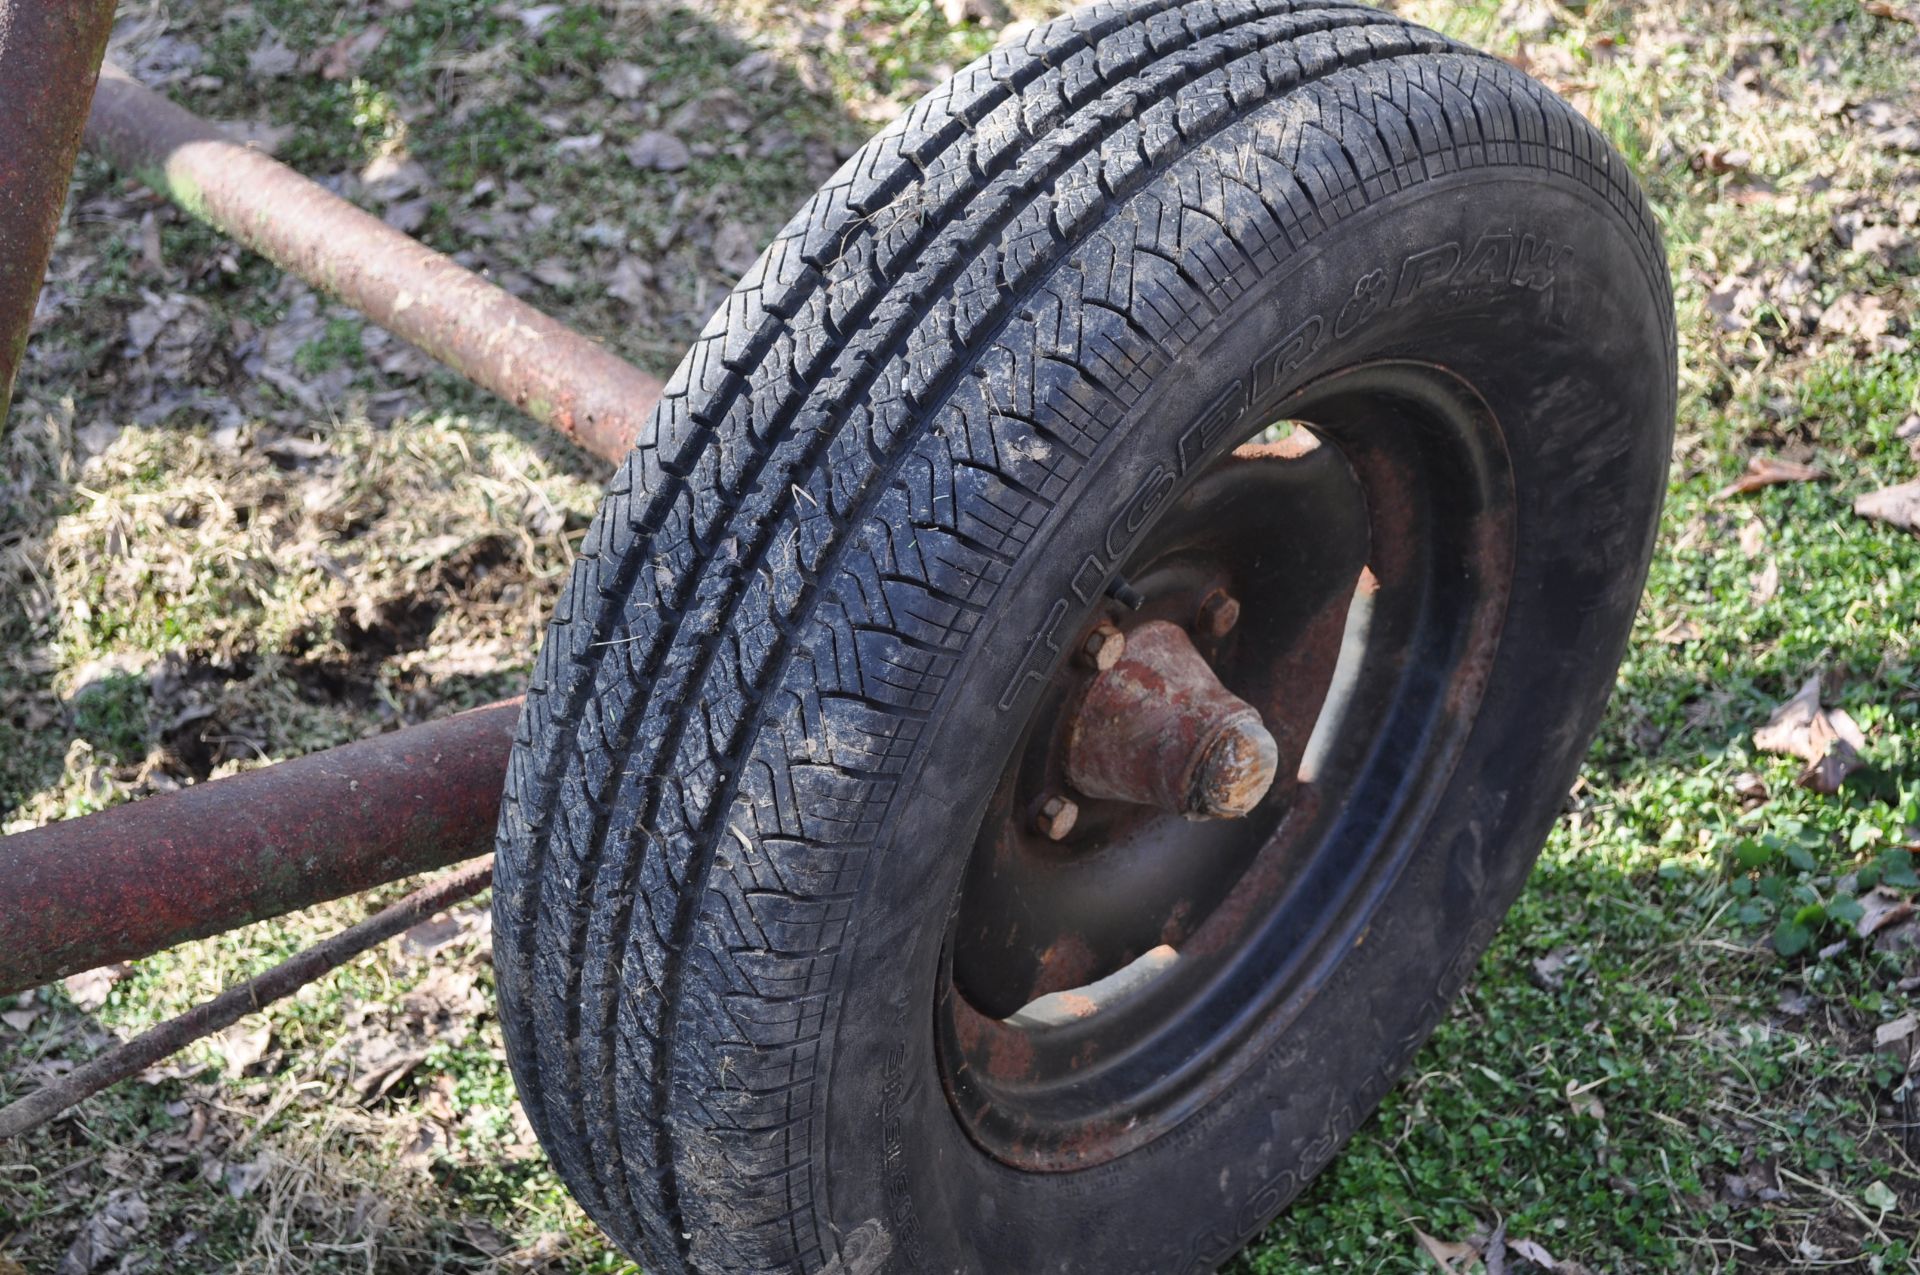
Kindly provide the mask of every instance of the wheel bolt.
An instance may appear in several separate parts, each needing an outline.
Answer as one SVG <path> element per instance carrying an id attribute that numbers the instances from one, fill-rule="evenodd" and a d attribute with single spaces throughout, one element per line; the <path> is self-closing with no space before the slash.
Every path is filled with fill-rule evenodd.
<path id="1" fill-rule="evenodd" d="M 1114 667 L 1124 655 L 1126 642 L 1125 635 L 1115 626 L 1109 622 L 1101 621 L 1088 636 L 1080 652 L 1084 662 L 1096 670 L 1104 672 Z"/>
<path id="2" fill-rule="evenodd" d="M 1041 833 L 1056 842 L 1064 840 L 1071 832 L 1076 824 L 1079 811 L 1076 802 L 1059 794 L 1048 798 L 1041 807 L 1036 817 L 1036 826 Z"/>
<path id="3" fill-rule="evenodd" d="M 1223 588 L 1211 591 L 1201 604 L 1197 614 L 1196 627 L 1202 635 L 1217 638 L 1223 637 L 1235 627 L 1240 617 L 1241 603 Z"/>

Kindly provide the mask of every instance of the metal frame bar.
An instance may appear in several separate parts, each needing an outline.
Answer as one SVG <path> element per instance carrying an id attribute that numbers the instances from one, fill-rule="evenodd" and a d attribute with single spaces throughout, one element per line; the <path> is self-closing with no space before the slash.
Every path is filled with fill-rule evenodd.
<path id="1" fill-rule="evenodd" d="M 64 205 L 88 107 L 104 53 L 115 7 L 114 0 L 0 0 L 0 428 L 4 428 L 12 391 Z"/>
<path id="2" fill-rule="evenodd" d="M 635 445 L 663 388 L 659 381 L 560 323 L 110 68 L 100 69 L 114 10 L 113 0 L 0 0 L 0 427 L 83 135 L 95 152 L 180 205 L 602 457 L 617 461 Z M 504 704 L 0 839 L 0 993 L 18 991 L 71 972 L 138 956 L 478 855 L 490 850 L 518 703 Z"/>

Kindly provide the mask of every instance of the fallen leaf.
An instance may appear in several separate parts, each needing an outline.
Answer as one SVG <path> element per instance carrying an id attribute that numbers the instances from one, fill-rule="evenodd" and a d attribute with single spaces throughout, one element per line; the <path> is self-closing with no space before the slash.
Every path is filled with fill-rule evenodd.
<path id="1" fill-rule="evenodd" d="M 1742 771 L 1733 776 L 1730 784 L 1732 792 L 1743 804 L 1764 802 L 1769 797 L 1769 791 L 1763 778 L 1752 771 Z"/>
<path id="2" fill-rule="evenodd" d="M 1714 500 L 1722 500 L 1734 495 L 1747 493 L 1778 484 L 1821 480 L 1828 476 L 1824 470 L 1812 465 L 1762 456 L 1754 456 L 1749 462 L 1745 473 L 1712 495 Z"/>
<path id="3" fill-rule="evenodd" d="M 631 100 L 640 96 L 650 82 L 650 71 L 634 63 L 621 61 L 609 64 L 599 71 L 600 84 L 610 96 L 620 100 Z"/>
<path id="4" fill-rule="evenodd" d="M 1565 972 L 1577 955 L 1577 948 L 1562 945 L 1531 961 L 1531 978 L 1535 985 L 1545 990 L 1556 990 L 1565 984 Z"/>
<path id="5" fill-rule="evenodd" d="M 1743 148 L 1723 148 L 1707 143 L 1696 150 L 1690 161 L 1690 166 L 1697 172 L 1716 175 L 1745 170 L 1752 166 L 1753 158 L 1750 152 Z"/>
<path id="6" fill-rule="evenodd" d="M 1854 503 L 1854 511 L 1857 515 L 1910 530 L 1920 531 L 1920 481 L 1911 481 L 1858 497 Z"/>
<path id="7" fill-rule="evenodd" d="M 272 1167 L 272 1159 L 269 1152 L 263 1151 L 253 1160 L 245 1164 L 228 1164 L 225 1170 L 224 1183 L 228 1193 L 234 1199 L 241 1199 L 252 1193 L 265 1181 Z"/>
<path id="8" fill-rule="evenodd" d="M 1702 636 L 1701 630 L 1691 619 L 1683 617 L 1672 622 L 1655 635 L 1655 640 L 1664 644 L 1678 645 L 1697 640 Z"/>
<path id="9" fill-rule="evenodd" d="M 405 953 L 412 956 L 422 956 L 443 947 L 459 938 L 467 928 L 461 916 L 449 913 L 418 923 L 403 933 L 400 946 Z"/>
<path id="10" fill-rule="evenodd" d="M 1009 14 L 1003 0 L 941 0 L 942 13 L 949 26 L 958 26 L 971 20 L 998 26 L 1009 20 Z"/>
<path id="11" fill-rule="evenodd" d="M 1754 576 L 1751 582 L 1750 601 L 1753 606 L 1765 605 L 1777 596 L 1780 584 L 1780 571 L 1776 560 L 1769 559 L 1761 571 Z"/>
<path id="12" fill-rule="evenodd" d="M 1521 1239 L 1510 1241 L 1510 1246 L 1515 1254 L 1551 1275 L 1589 1275 L 1588 1268 L 1577 1262 L 1557 1259 L 1541 1245 L 1531 1240 Z"/>
<path id="13" fill-rule="evenodd" d="M 309 56 L 306 63 L 308 70 L 317 72 L 324 80 L 335 81 L 351 78 L 384 40 L 385 30 L 380 24 L 374 24 L 359 32 L 345 36 L 322 47 Z"/>
<path id="14" fill-rule="evenodd" d="M 1449 1242 L 1440 1240 L 1414 1227 L 1414 1233 L 1420 1246 L 1446 1275 L 1463 1275 L 1479 1263 L 1480 1253 L 1477 1247 L 1467 1242 Z"/>
<path id="15" fill-rule="evenodd" d="M 299 67 L 299 56 L 275 36 L 264 39 L 249 52 L 247 58 L 247 68 L 250 76 L 259 79 L 277 78 L 292 75 Z"/>
<path id="16" fill-rule="evenodd" d="M 1875 1050 L 1892 1058 L 1904 1067 L 1912 1055 L 1912 1041 L 1920 1022 L 1912 1012 L 1877 1027 L 1875 1035 Z"/>
<path id="17" fill-rule="evenodd" d="M 690 162 L 691 154 L 686 144 L 671 134 L 657 129 L 642 134 L 623 151 L 629 161 L 638 168 L 666 172 L 673 172 L 685 169 Z"/>
<path id="18" fill-rule="evenodd" d="M 752 231 L 739 221 L 727 221 L 715 233 L 712 249 L 716 263 L 729 276 L 737 278 L 745 274 L 758 258 L 759 252 L 757 241 Z"/>
<path id="19" fill-rule="evenodd" d="M 43 1006 L 32 1006 L 0 1012 L 0 1022 L 15 1031 L 25 1033 L 44 1012 Z"/>
<path id="20" fill-rule="evenodd" d="M 1877 886 L 1858 899 L 1863 911 L 1856 924 L 1856 932 L 1859 937 L 1866 938 L 1887 927 L 1906 920 L 1915 914 L 1915 905 L 1911 900 Z"/>
<path id="21" fill-rule="evenodd" d="M 1575 1114 L 1589 1117 L 1598 1121 L 1604 1121 L 1605 1115 L 1604 1105 L 1594 1092 L 1601 1082 L 1593 1082 L 1583 1087 L 1570 1079 L 1565 1086 L 1565 1095 L 1570 1107 Z"/>
<path id="22" fill-rule="evenodd" d="M 495 12 L 503 16 L 511 16 L 518 19 L 529 36 L 540 36 L 565 10 L 566 6 L 562 4 L 546 4 L 521 8 L 510 5 L 496 6 Z"/>
<path id="23" fill-rule="evenodd" d="M 151 1216 L 149 1208 L 140 1192 L 124 1187 L 108 1194 L 98 1211 L 88 1218 L 55 1269 L 55 1275 L 86 1275 L 101 1268 L 137 1241 L 148 1226 Z"/>
<path id="24" fill-rule="evenodd" d="M 1868 14 L 1894 21 L 1904 22 L 1913 25 L 1920 25 L 1920 7 L 1912 4 L 1896 3 L 1891 0 L 1866 0 L 1862 7 Z"/>
<path id="25" fill-rule="evenodd" d="M 1820 701 L 1820 676 L 1811 676 L 1791 699 L 1774 710 L 1767 724 L 1754 732 L 1753 741 L 1756 747 L 1771 754 L 1799 757 L 1809 763 L 1796 780 L 1797 785 L 1829 795 L 1836 793 L 1846 778 L 1863 765 L 1857 754 L 1866 746 L 1863 734 L 1844 710 L 1824 708 Z"/>
<path id="26" fill-rule="evenodd" d="M 1855 234 L 1850 245 L 1854 250 L 1883 258 L 1890 261 L 1904 254 L 1910 243 L 1909 239 L 1898 227 L 1883 225 L 1871 225 L 1863 228 Z"/>
<path id="27" fill-rule="evenodd" d="M 1899 1203 L 1897 1197 L 1883 1180 L 1876 1180 L 1863 1190 L 1861 1198 L 1863 1203 L 1881 1213 L 1891 1210 Z"/>
<path id="28" fill-rule="evenodd" d="M 100 967 L 71 975 L 63 980 L 63 986 L 76 1008 L 89 1012 L 99 1009 L 108 1000 L 112 987 L 131 973 L 131 965 L 124 963 Z"/>
<path id="29" fill-rule="evenodd" d="M 653 270 L 648 262 L 638 257 L 625 257 L 617 264 L 609 275 L 605 290 L 611 296 L 638 310 L 646 310 L 648 303 L 648 289 L 653 277 Z"/>
<path id="30" fill-rule="evenodd" d="M 225 1063 L 229 1073 L 236 1076 L 242 1074 L 264 1056 L 271 1040 L 272 1032 L 271 1024 L 262 1022 L 255 1026 L 240 1024 L 214 1037 L 215 1047 Z"/>
<path id="31" fill-rule="evenodd" d="M 1869 341 L 1886 334 L 1891 328 L 1893 315 L 1878 297 L 1863 293 L 1849 293 L 1838 298 L 1821 312 L 1818 323 L 1821 330 Z"/>

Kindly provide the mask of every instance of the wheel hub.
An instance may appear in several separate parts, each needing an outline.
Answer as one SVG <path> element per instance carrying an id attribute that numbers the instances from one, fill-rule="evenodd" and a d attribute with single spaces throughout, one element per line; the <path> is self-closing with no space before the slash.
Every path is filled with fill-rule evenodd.
<path id="1" fill-rule="evenodd" d="M 1092 680 L 1069 727 L 1067 775 L 1074 789 L 1087 796 L 1151 806 L 1193 819 L 1236 818 L 1249 814 L 1271 788 L 1278 768 L 1278 746 L 1253 707 L 1225 689 L 1181 627 L 1155 619 L 1126 634 L 1124 654 Z"/>
<path id="2" fill-rule="evenodd" d="M 1049 1171 L 1099 1164 L 1164 1133 L 1227 1085 L 1357 942 L 1390 882 L 1421 845 L 1421 820 L 1465 740 L 1498 633 L 1510 568 L 1512 501 L 1498 427 L 1452 374 L 1422 364 L 1385 363 L 1338 377 L 1293 401 L 1301 425 L 1280 439 L 1249 420 L 1257 439 L 1210 463 L 1157 515 L 1031 710 L 984 811 L 949 930 L 935 1010 L 942 1079 L 957 1117 L 981 1146 L 1012 1166 Z"/>

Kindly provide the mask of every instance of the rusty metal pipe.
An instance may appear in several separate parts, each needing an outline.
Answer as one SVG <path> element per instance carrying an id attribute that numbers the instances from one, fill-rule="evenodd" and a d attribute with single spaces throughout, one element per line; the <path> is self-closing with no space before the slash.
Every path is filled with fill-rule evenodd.
<path id="1" fill-rule="evenodd" d="M 31 1130 L 111 1085 L 137 1074 L 148 1066 L 305 987 L 366 950 L 453 905 L 480 893 L 491 886 L 493 861 L 490 855 L 418 890 L 363 921 L 299 953 L 280 964 L 103 1053 L 0 1110 L 0 1143 Z"/>
<path id="2" fill-rule="evenodd" d="M 128 959 L 487 853 L 492 843 L 519 701 L 514 700 L 0 839 L 0 996 L 85 969 Z"/>
<path id="3" fill-rule="evenodd" d="M 88 107 L 104 53 L 115 7 L 113 0 L 0 0 L 0 429 L 4 424 L 50 252 L 62 213 Z"/>
<path id="4" fill-rule="evenodd" d="M 109 63 L 102 72 L 84 137 L 89 150 L 165 195 L 191 214 L 353 307 L 378 324 L 602 458 L 619 462 L 637 440 L 662 390 L 660 381 L 522 301 L 143 86 Z"/>

